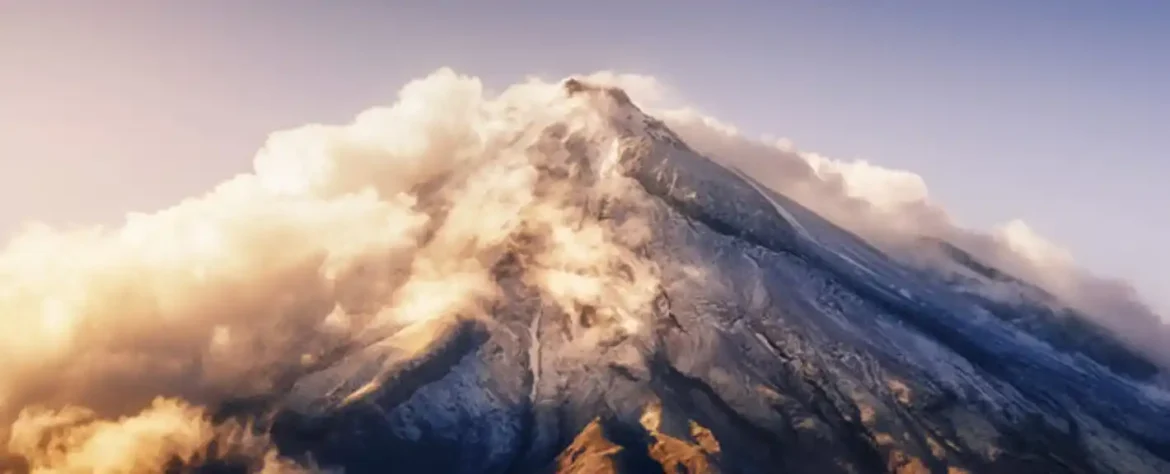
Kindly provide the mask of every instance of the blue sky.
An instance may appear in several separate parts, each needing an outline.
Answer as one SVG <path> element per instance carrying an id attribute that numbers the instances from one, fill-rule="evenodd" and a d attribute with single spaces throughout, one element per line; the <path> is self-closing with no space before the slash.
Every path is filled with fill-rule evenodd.
<path id="1" fill-rule="evenodd" d="M 297 0 L 274 2 L 39 2 L 29 0 L 0 3 L 0 236 L 33 218 L 57 224 L 116 223 L 127 210 L 152 211 L 203 191 L 232 174 L 245 171 L 268 132 L 309 122 L 341 122 L 370 105 L 389 103 L 400 85 L 444 65 L 479 77 L 499 88 L 532 72 L 553 77 L 605 69 L 654 75 L 676 88 L 691 104 L 748 132 L 788 137 L 802 148 L 840 159 L 862 158 L 884 166 L 911 170 L 925 177 L 933 197 L 965 225 L 982 229 L 1017 217 L 1070 250 L 1083 264 L 1104 274 L 1128 277 L 1163 308 L 1170 307 L 1170 160 L 1165 143 L 1170 122 L 1170 2 L 1139 0 L 1123 2 L 1055 1 L 903 2 L 534 2 L 328 2 Z"/>

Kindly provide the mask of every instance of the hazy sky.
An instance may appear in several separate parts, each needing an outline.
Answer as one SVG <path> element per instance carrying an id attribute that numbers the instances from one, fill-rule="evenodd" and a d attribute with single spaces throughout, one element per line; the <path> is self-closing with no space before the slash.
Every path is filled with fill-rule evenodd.
<path id="1" fill-rule="evenodd" d="M 680 91 L 690 103 L 749 132 L 791 137 L 799 147 L 839 159 L 863 158 L 880 165 L 916 171 L 927 180 L 933 197 L 968 226 L 983 228 L 1017 217 L 1069 249 L 1083 264 L 1102 273 L 1129 278 L 1163 308 L 1170 308 L 1170 166 L 1170 1 L 795 2 L 627 1 L 200 1 L 196 2 L 0 0 L 0 237 L 31 218 L 57 224 L 116 224 L 127 210 L 152 211 L 201 192 L 232 174 L 245 171 L 268 132 L 309 122 L 342 122 L 367 106 L 389 103 L 400 85 L 444 65 L 479 76 L 498 88 L 534 72 L 551 77 L 606 69 L 655 75 Z"/>

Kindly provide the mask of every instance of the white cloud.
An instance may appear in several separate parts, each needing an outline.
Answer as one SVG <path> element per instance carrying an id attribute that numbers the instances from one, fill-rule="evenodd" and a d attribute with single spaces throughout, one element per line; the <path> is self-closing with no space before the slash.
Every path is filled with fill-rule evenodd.
<path id="1" fill-rule="evenodd" d="M 992 237 L 1014 253 L 1040 268 L 1050 268 L 1055 270 L 1068 272 L 1075 271 L 1075 262 L 1070 252 L 1032 230 L 1024 221 L 1016 219 L 1000 225 L 992 230 Z"/>
<path id="2" fill-rule="evenodd" d="M 845 192 L 848 197 L 864 200 L 880 212 L 893 213 L 909 205 L 928 202 L 928 193 L 925 182 L 920 176 L 907 171 L 890 169 L 875 165 L 863 160 L 853 161 L 841 161 L 830 159 L 815 153 L 800 153 L 800 157 L 810 164 L 820 179 L 840 177 L 845 185 Z M 783 145 L 790 147 L 794 146 L 790 142 Z"/>
<path id="3" fill-rule="evenodd" d="M 617 137 L 602 94 L 565 95 L 560 85 L 534 82 L 517 85 L 497 97 L 486 95 L 479 80 L 444 70 L 404 86 L 395 105 L 363 111 L 350 125 L 312 125 L 273 134 L 255 158 L 255 170 L 158 213 L 131 215 L 121 228 L 58 231 L 40 226 L 17 237 L 0 255 L 0 423 L 11 424 L 8 450 L 23 455 L 43 471 L 77 469 L 100 473 L 157 471 L 167 455 L 187 456 L 206 447 L 224 426 L 212 424 L 197 406 L 271 390 L 281 376 L 348 342 L 391 333 L 400 347 L 408 337 L 434 338 L 431 322 L 487 317 L 487 309 L 500 294 L 492 275 L 493 267 L 511 252 L 522 253 L 529 284 L 572 315 L 584 307 L 596 308 L 592 331 L 641 331 L 634 318 L 658 295 L 656 268 L 634 253 L 626 240 L 638 235 L 636 220 L 602 222 L 588 217 L 587 202 L 625 193 L 627 177 L 590 174 L 572 160 L 605 161 Z M 45 420 L 80 417 L 89 421 L 53 438 L 53 453 L 34 446 Z M 554 126 L 597 145 L 582 152 L 542 131 Z M 360 385 L 379 384 L 382 374 L 375 374 Z M 94 457 L 113 449 L 118 459 Z M 168 446 L 160 449 L 158 436 L 166 433 Z M 239 436 L 221 441 L 242 444 Z"/>

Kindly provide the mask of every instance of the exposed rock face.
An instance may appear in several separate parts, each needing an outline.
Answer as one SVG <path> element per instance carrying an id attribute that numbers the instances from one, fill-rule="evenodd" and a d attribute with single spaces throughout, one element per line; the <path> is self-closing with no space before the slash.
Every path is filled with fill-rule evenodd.
<path id="1" fill-rule="evenodd" d="M 651 408 L 644 419 L 645 432 L 598 419 L 591 421 L 563 452 L 557 458 L 555 468 L 549 469 L 561 473 L 648 472 L 717 473 L 722 472 L 718 462 L 720 446 L 709 431 L 693 422 L 681 438 L 659 430 L 660 411 Z"/>
<path id="2" fill-rule="evenodd" d="M 631 316 L 640 326 L 620 330 L 616 316 L 584 308 L 572 316 L 525 285 L 524 240 L 496 265 L 496 278 L 513 296 L 492 311 L 490 320 L 459 318 L 434 322 L 429 344 L 375 357 L 357 349 L 327 368 L 299 379 L 288 397 L 270 401 L 272 433 L 285 455 L 356 473 L 686 472 L 759 473 L 1170 473 L 1170 406 L 1140 385 L 1088 359 L 1060 351 L 981 306 L 982 301 L 897 262 L 797 204 L 693 152 L 667 128 L 643 114 L 623 95 L 571 80 L 567 94 L 596 94 L 612 108 L 613 126 L 624 139 L 619 172 L 637 182 L 637 195 L 623 202 L 582 196 L 585 218 L 617 230 L 636 222 L 650 234 L 629 249 L 656 268 L 659 286 L 652 305 Z M 316 391 L 371 360 L 393 368 L 386 382 L 340 404 Z"/>

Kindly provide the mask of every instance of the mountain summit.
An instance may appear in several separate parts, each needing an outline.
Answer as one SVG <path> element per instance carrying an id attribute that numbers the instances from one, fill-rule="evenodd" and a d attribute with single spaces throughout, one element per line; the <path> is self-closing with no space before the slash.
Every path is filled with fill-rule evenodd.
<path id="1" fill-rule="evenodd" d="M 347 472 L 374 472 L 389 466 L 397 472 L 969 472 L 1167 472 L 1170 418 L 1165 400 L 1152 400 L 1136 385 L 1084 357 L 1069 356 L 994 317 L 976 302 L 904 267 L 850 235 L 751 180 L 696 153 L 661 122 L 641 112 L 623 91 L 571 79 L 562 84 L 567 95 L 587 102 L 607 122 L 608 142 L 553 126 L 541 134 L 564 154 L 540 174 L 551 189 L 567 182 L 584 226 L 594 226 L 614 241 L 641 232 L 636 241 L 619 243 L 629 260 L 600 271 L 602 287 L 587 290 L 616 294 L 565 307 L 526 284 L 531 256 L 540 252 L 539 238 L 519 238 L 493 265 L 493 278 L 510 295 L 490 310 L 489 323 L 458 317 L 427 330 L 438 342 L 398 359 L 387 381 L 341 409 L 287 416 L 276 432 L 327 464 L 345 465 Z M 619 193 L 606 193 L 606 178 L 622 182 Z M 305 376 L 305 385 L 338 369 Z"/>
<path id="2" fill-rule="evenodd" d="M 448 160 L 371 168 L 391 178 L 373 178 L 348 161 L 286 167 L 261 155 L 256 176 L 225 190 L 284 203 L 312 199 L 402 202 L 359 247 L 341 230 L 307 235 L 346 243 L 295 261 L 314 288 L 328 288 L 329 304 L 306 303 L 302 293 L 255 301 L 256 307 L 296 307 L 300 317 L 221 340 L 265 341 L 264 353 L 245 353 L 264 368 L 216 380 L 198 441 L 166 458 L 139 458 L 129 465 L 148 473 L 152 459 L 166 472 L 221 472 L 343 470 L 348 473 L 707 472 L 746 473 L 1170 473 L 1170 400 L 1139 380 L 1159 372 L 1157 366 L 1120 345 L 1093 352 L 1107 336 L 1086 326 L 1065 324 L 1042 303 L 1006 305 L 963 291 L 929 271 L 903 263 L 740 171 L 699 154 L 664 123 L 644 113 L 622 90 L 571 78 L 557 85 L 531 84 L 504 94 L 507 100 L 465 112 L 489 117 L 473 128 L 462 129 L 457 116 L 434 116 L 406 107 L 372 115 L 419 114 L 419 133 L 450 139 L 417 143 L 407 134 L 391 137 L 402 149 L 439 149 Z M 50 443 L 10 442 L 11 464 L 51 473 L 71 466 Z M 379 133 L 359 120 L 339 141 L 363 158 L 379 151 L 347 142 Z M 27 415 L 16 440 L 56 439 Z M 995 269 L 947 246 L 953 257 L 990 274 Z M 229 279 L 215 288 L 229 293 L 252 283 Z"/>

